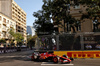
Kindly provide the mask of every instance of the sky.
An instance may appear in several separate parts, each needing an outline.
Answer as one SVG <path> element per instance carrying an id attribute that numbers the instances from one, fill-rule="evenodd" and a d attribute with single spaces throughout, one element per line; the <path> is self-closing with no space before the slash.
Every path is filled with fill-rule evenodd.
<path id="1" fill-rule="evenodd" d="M 33 12 L 37 12 L 37 11 L 42 9 L 43 2 L 41 1 L 43 0 L 13 0 L 26 12 L 27 16 L 26 15 L 27 19 L 26 20 L 27 26 L 33 26 L 33 22 L 35 21 L 35 17 L 33 16 Z"/>

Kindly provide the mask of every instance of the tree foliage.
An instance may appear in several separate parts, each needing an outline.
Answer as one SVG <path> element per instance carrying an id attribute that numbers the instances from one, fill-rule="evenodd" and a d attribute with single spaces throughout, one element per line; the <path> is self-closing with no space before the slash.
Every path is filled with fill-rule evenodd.
<path id="1" fill-rule="evenodd" d="M 32 48 L 34 45 L 35 47 L 35 41 L 37 37 L 37 35 L 31 36 L 32 35 L 28 35 L 27 38 L 27 45 Z"/>
<path id="2" fill-rule="evenodd" d="M 15 37 L 15 33 L 13 28 L 12 28 L 8 30 L 9 32 L 8 40 L 9 39 L 10 40 L 10 44 L 11 44 L 15 43 L 13 42 Z"/>
<path id="3" fill-rule="evenodd" d="M 64 28 L 64 33 L 66 30 L 69 31 L 67 26 L 67 30 L 66 27 L 65 28 L 67 22 L 70 26 L 70 28 L 72 28 L 75 33 L 75 31 L 74 27 L 77 23 L 77 20 L 74 18 L 69 14 L 70 12 L 70 0 L 43 0 L 44 3 L 42 7 L 43 9 L 46 13 L 45 14 L 46 18 L 52 18 L 55 23 L 56 21 L 56 23 L 58 26 L 59 28 L 59 24 L 63 26 Z M 63 19 L 64 23 L 63 25 L 60 21 L 62 21 Z"/>
<path id="4" fill-rule="evenodd" d="M 10 43 L 13 43 L 13 40 L 16 40 L 18 42 L 16 43 L 22 45 L 24 38 L 21 33 L 15 32 L 14 33 L 14 29 L 10 29 L 9 33 L 9 35 L 10 33 L 9 38 L 11 41 Z"/>
<path id="5" fill-rule="evenodd" d="M 91 18 L 95 17 L 94 20 L 98 15 L 100 18 L 100 15 L 98 13 L 100 10 L 100 1 L 98 0 L 43 0 L 44 3 L 42 7 L 43 9 L 46 13 L 45 14 L 46 18 L 51 18 L 55 21 L 53 22 L 58 22 L 56 23 L 61 24 L 60 21 L 64 20 L 64 26 L 63 24 L 64 30 L 65 31 L 66 30 L 65 27 L 65 23 L 71 24 L 70 25 L 74 32 L 75 29 L 73 28 L 77 25 L 78 25 L 80 24 L 76 22 L 79 21 L 79 20 L 74 19 L 76 18 L 71 17 L 70 12 L 70 8 L 71 6 L 75 7 L 76 5 L 80 5 L 87 6 L 86 10 L 87 12 L 88 13 L 83 13 L 83 11 L 79 13 L 83 14 L 80 20 L 86 18 Z"/>
<path id="6" fill-rule="evenodd" d="M 23 38 L 22 34 L 18 33 L 15 33 L 14 38 L 15 36 L 15 39 L 19 45 L 20 42 L 22 44 L 24 40 L 24 36 Z"/>
<path id="7" fill-rule="evenodd" d="M 43 33 L 44 31 L 44 35 L 46 32 L 47 34 L 51 34 L 53 31 L 53 24 L 52 24 L 50 19 L 46 19 L 44 15 L 44 11 L 42 10 L 37 11 L 39 12 L 34 12 L 33 16 L 37 18 L 33 24 L 36 30 L 37 34 Z"/>
<path id="8" fill-rule="evenodd" d="M 65 25 L 66 27 L 66 23 L 70 25 L 74 32 L 75 32 L 75 28 L 73 28 L 78 26 L 75 26 L 80 24 L 76 22 L 79 21 L 79 20 L 77 20 L 70 15 L 70 8 L 71 6 L 75 7 L 77 5 L 82 5 L 87 7 L 86 10 L 87 13 L 83 13 L 83 11 L 80 11 L 80 12 L 82 15 L 81 19 L 80 20 L 81 20 L 85 18 L 90 18 L 90 19 L 94 17 L 94 21 L 96 18 L 96 17 L 100 17 L 99 13 L 100 9 L 100 1 L 98 0 L 43 0 L 44 5 L 43 3 L 42 8 L 43 9 L 39 11 L 34 13 L 34 16 L 38 19 L 34 22 L 36 23 L 34 24 L 37 29 L 35 30 L 40 31 L 44 31 L 45 32 L 46 31 L 44 27 L 44 22 L 46 26 L 47 25 L 46 22 L 47 24 L 49 19 L 49 23 L 52 18 L 53 22 L 55 22 L 58 26 L 59 27 L 60 27 L 59 24 L 63 26 L 64 27 L 64 31 L 66 31 L 67 30 L 68 32 L 68 26 L 66 29 Z M 64 23 L 63 25 L 60 21 L 62 21 L 63 19 Z"/>
<path id="9" fill-rule="evenodd" d="M 4 39 L 0 39 L 0 43 L 6 43 L 6 40 Z"/>
<path id="10" fill-rule="evenodd" d="M 74 0 L 76 5 L 76 3 L 83 5 L 88 7 L 86 9 L 87 13 L 85 14 L 83 13 L 82 19 L 84 19 L 84 17 L 89 18 L 95 17 L 99 16 L 100 18 L 100 15 L 98 13 L 100 10 L 100 1 L 98 0 L 75 0 L 77 1 Z"/>
<path id="11" fill-rule="evenodd" d="M 11 29 L 9 29 L 9 37 L 7 38 L 12 39 L 15 35 L 15 33 L 13 28 Z"/>

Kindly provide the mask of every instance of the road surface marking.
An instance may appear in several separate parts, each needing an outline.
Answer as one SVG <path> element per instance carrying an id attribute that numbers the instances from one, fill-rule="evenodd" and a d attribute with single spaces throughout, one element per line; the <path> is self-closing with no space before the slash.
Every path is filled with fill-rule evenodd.
<path id="1" fill-rule="evenodd" d="M 33 63 L 36 64 L 40 64 L 38 63 Z"/>
<path id="2" fill-rule="evenodd" d="M 5 57 L 12 57 L 10 58 L 15 57 L 27 57 L 25 56 L 0 56 L 0 58 Z"/>
<path id="3" fill-rule="evenodd" d="M 42 62 L 41 66 L 42 65 L 75 65 L 73 64 L 55 64 L 51 62 Z"/>

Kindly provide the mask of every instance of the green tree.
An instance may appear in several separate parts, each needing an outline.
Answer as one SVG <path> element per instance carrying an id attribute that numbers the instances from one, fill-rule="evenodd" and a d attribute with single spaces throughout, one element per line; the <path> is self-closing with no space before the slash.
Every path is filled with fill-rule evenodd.
<path id="1" fill-rule="evenodd" d="M 4 39 L 0 39 L 0 43 L 6 43 L 6 40 Z"/>
<path id="2" fill-rule="evenodd" d="M 13 41 L 16 40 L 18 45 L 20 45 L 21 46 L 23 42 L 24 38 L 21 33 L 15 32 L 14 33 L 14 29 L 13 28 L 9 30 L 9 32 L 10 36 L 9 34 L 10 43 L 13 44 Z"/>
<path id="3" fill-rule="evenodd" d="M 21 33 L 17 33 L 19 32 L 15 33 L 14 38 L 15 36 L 15 40 L 17 41 L 17 44 L 21 46 L 23 43 L 24 38 Z"/>
<path id="4" fill-rule="evenodd" d="M 98 0 L 90 0 L 84 1 L 86 0 L 81 0 L 76 2 L 80 2 L 78 3 L 86 6 L 87 6 L 87 10 L 86 8 L 87 13 L 82 15 L 84 16 L 82 17 L 83 19 L 86 14 L 87 17 L 85 18 L 89 18 L 92 19 L 90 18 L 99 16 L 100 18 L 100 15 L 98 13 L 100 10 L 100 1 Z"/>
<path id="5" fill-rule="evenodd" d="M 9 35 L 8 38 L 10 42 L 11 45 L 14 44 L 15 37 L 15 33 L 13 28 L 12 28 L 7 31 L 9 31 Z"/>
<path id="6" fill-rule="evenodd" d="M 95 29 L 96 26 L 97 28 L 100 24 L 98 21 L 98 18 L 100 18 L 100 0 L 86 0 L 88 1 L 84 0 L 78 0 L 80 1 L 77 0 L 78 3 L 84 5 L 84 7 L 87 6 L 86 11 L 88 12 L 86 13 L 81 13 L 83 14 L 81 18 L 82 19 L 87 18 L 93 20 L 93 27 L 94 25 L 93 31 L 95 32 L 99 32 L 100 29 Z"/>
<path id="7" fill-rule="evenodd" d="M 67 31 L 65 30 L 69 31 L 68 28 L 67 26 L 67 28 L 65 27 L 66 23 L 70 25 L 74 32 L 75 32 L 75 28 L 73 27 L 78 27 L 75 25 L 80 25 L 80 24 L 76 22 L 79 21 L 79 20 L 76 20 L 76 19 L 71 17 L 70 12 L 70 8 L 71 6 L 74 7 L 77 5 L 81 5 L 86 6 L 88 7 L 86 9 L 87 13 L 83 13 L 83 11 L 80 12 L 82 15 L 81 19 L 79 19 L 81 20 L 85 18 L 91 18 L 89 19 L 94 18 L 93 20 L 97 19 L 96 18 L 96 17 L 100 17 L 99 13 L 100 9 L 100 1 L 98 0 L 43 0 L 44 3 L 42 7 L 45 12 L 45 17 L 47 18 L 51 18 L 55 21 L 53 22 L 56 22 L 58 25 L 62 23 L 59 22 L 63 20 L 64 22 L 65 23 L 61 25 L 64 27 L 64 31 Z M 98 25 L 98 24 L 99 23 L 95 24 Z"/>
<path id="8" fill-rule="evenodd" d="M 66 32 L 70 31 L 71 27 L 73 30 L 73 32 L 75 32 L 75 28 L 73 27 L 77 27 L 75 25 L 77 24 L 77 20 L 70 15 L 70 0 L 43 0 L 44 3 L 42 7 L 45 12 L 45 18 L 49 19 L 49 18 L 53 19 L 53 21 L 59 26 L 57 27 L 62 27 L 58 25 L 62 25 L 64 28 L 64 32 L 68 31 Z M 63 19 L 64 24 L 63 24 L 59 21 L 62 21 Z M 70 25 L 70 29 L 68 28 L 68 23 Z M 66 26 L 67 24 L 67 27 L 64 26 Z"/>
<path id="9" fill-rule="evenodd" d="M 34 13 L 34 15 L 37 19 L 35 22 L 36 25 L 35 26 L 39 29 L 35 29 L 39 31 L 41 30 L 42 31 L 46 31 L 42 29 L 46 29 L 44 27 L 44 23 L 47 23 L 46 19 L 47 20 L 51 21 L 50 20 L 52 19 L 58 26 L 58 27 L 62 27 L 58 25 L 62 25 L 64 28 L 64 32 L 67 31 L 67 32 L 70 31 L 68 27 L 69 24 L 70 26 L 70 30 L 72 27 L 73 31 L 74 32 L 75 32 L 75 28 L 73 27 L 76 27 L 81 24 L 76 22 L 79 21 L 81 22 L 82 19 L 87 18 L 93 19 L 94 22 L 97 18 L 98 17 L 100 17 L 99 12 L 100 14 L 99 10 L 100 12 L 100 1 L 98 0 L 86 0 L 88 1 L 84 0 L 43 0 L 44 5 L 43 3 L 42 8 L 43 9 L 39 11 Z M 79 5 L 83 5 L 84 7 L 86 6 L 87 8 L 86 9 L 87 13 L 83 13 L 83 11 L 81 11 L 79 12 L 83 15 L 82 16 L 80 20 L 77 20 L 70 15 L 70 8 L 71 6 L 74 7 Z M 63 19 L 64 24 L 63 24 L 59 21 L 62 21 Z M 96 23 L 96 25 L 93 26 L 97 26 L 100 24 L 98 23 Z M 68 25 L 67 26 L 67 27 L 64 26 Z"/>
<path id="10" fill-rule="evenodd" d="M 27 44 L 32 50 L 32 46 L 33 48 L 35 46 L 35 42 L 37 37 L 37 35 L 31 36 L 32 35 L 28 35 L 27 38 Z"/>
<path id="11" fill-rule="evenodd" d="M 33 16 L 37 18 L 33 24 L 35 28 L 38 35 L 45 34 L 51 34 L 53 31 L 53 22 L 52 24 L 50 19 L 46 19 L 44 16 L 44 11 L 42 10 L 38 10 L 40 11 L 34 12 Z"/>

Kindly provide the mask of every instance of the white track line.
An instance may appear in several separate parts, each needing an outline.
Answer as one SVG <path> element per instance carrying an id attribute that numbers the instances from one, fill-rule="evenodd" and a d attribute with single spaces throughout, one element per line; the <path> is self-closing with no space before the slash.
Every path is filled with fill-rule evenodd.
<path id="1" fill-rule="evenodd" d="M 73 64 L 40 64 L 43 65 L 75 65 Z"/>
<path id="2" fill-rule="evenodd" d="M 73 64 L 56 64 L 52 63 L 52 64 L 44 62 L 43 61 L 41 65 L 75 65 Z"/>
<path id="3" fill-rule="evenodd" d="M 11 58 L 14 57 L 24 57 L 31 58 L 31 55 L 28 56 L 24 55 L 19 56 L 21 55 L 17 56 L 0 56 L 0 58 L 7 57 Z"/>

